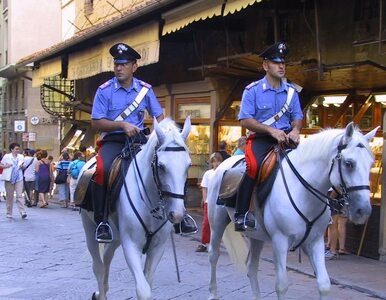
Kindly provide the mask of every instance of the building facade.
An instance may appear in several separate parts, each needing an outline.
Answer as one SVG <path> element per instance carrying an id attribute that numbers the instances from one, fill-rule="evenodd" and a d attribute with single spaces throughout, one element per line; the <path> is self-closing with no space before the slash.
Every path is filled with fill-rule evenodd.
<path id="1" fill-rule="evenodd" d="M 3 79 L 1 88 L 2 92 L 1 104 L 2 108 L 2 132 L 0 148 L 7 149 L 10 143 L 17 142 L 21 144 L 23 148 L 29 147 L 46 149 L 50 152 L 59 152 L 58 131 L 58 120 L 47 112 L 41 105 L 40 96 L 40 87 L 32 88 L 32 66 L 27 65 L 19 67 L 14 66 L 21 58 L 60 41 L 61 16 L 60 1 L 43 0 L 38 2 L 41 9 L 37 9 L 35 2 L 26 0 L 1 0 L 0 8 L 1 12 L 0 65 L 0 75 Z"/>
<path id="2" fill-rule="evenodd" d="M 90 115 L 94 94 L 98 86 L 112 77 L 112 60 L 108 52 L 111 45 L 117 42 L 126 42 L 142 54 L 137 76 L 153 85 L 166 114 L 181 123 L 188 114 L 192 117 L 193 128 L 188 141 L 191 153 L 193 165 L 189 172 L 189 182 L 192 188 L 197 184 L 206 168 L 209 154 L 214 151 L 221 140 L 227 141 L 231 153 L 239 136 L 246 131 L 239 126 L 237 118 L 242 92 L 246 85 L 263 77 L 262 61 L 258 54 L 275 41 L 283 40 L 289 44 L 290 52 L 287 62 L 287 78 L 303 88 L 300 96 L 305 115 L 303 138 L 325 127 L 342 127 L 352 120 L 365 132 L 383 123 L 386 100 L 382 100 L 386 92 L 386 35 L 385 0 L 334 1 L 330 0 L 314 1 L 309 0 L 271 1 L 248 0 L 144 1 L 117 1 L 116 5 L 108 1 L 77 0 L 72 2 L 75 6 L 74 34 L 71 38 L 20 60 L 17 65 L 34 64 L 33 78 L 38 85 L 59 74 L 61 79 L 73 82 L 74 93 L 65 93 L 63 100 L 73 109 L 73 119 L 67 119 L 68 129 L 64 135 L 61 146 L 65 147 L 78 132 L 85 146 L 94 145 L 96 135 L 90 128 Z M 352 246 L 355 251 L 362 236 L 369 247 L 362 247 L 361 254 L 386 260 L 386 247 L 385 198 L 382 193 L 383 185 L 382 159 L 384 150 L 382 132 L 372 146 L 377 161 L 371 176 L 372 198 L 374 213 L 368 229 L 372 234 L 367 234 L 364 228 L 352 228 Z M 331 14 L 331 6 L 336 13 Z M 150 118 L 146 123 L 151 126 Z"/>

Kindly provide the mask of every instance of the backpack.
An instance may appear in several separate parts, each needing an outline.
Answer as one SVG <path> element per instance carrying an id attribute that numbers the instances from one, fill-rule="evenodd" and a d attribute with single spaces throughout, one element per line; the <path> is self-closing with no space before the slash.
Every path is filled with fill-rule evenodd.
<path id="1" fill-rule="evenodd" d="M 75 160 L 71 165 L 70 172 L 71 176 L 73 179 L 77 179 L 79 175 L 80 171 L 84 164 L 84 162 L 79 160 Z"/>

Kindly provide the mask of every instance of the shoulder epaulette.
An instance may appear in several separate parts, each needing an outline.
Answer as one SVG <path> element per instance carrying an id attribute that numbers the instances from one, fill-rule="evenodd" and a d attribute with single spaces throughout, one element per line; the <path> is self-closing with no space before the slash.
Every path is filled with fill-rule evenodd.
<path id="1" fill-rule="evenodd" d="M 254 86 L 255 86 L 260 83 L 260 79 L 259 81 L 255 81 L 251 83 L 247 86 L 246 86 L 245 90 L 246 88 L 248 90 Z"/>
<path id="2" fill-rule="evenodd" d="M 151 85 L 145 82 L 140 80 L 140 84 L 145 87 L 149 89 L 152 87 Z"/>
<path id="3" fill-rule="evenodd" d="M 299 94 L 302 90 L 304 88 L 299 85 L 293 82 L 289 81 L 288 81 L 284 83 L 288 86 L 286 87 L 290 87 L 294 88 Z"/>
<path id="4" fill-rule="evenodd" d="M 99 88 L 103 89 L 111 85 L 112 81 L 110 80 L 107 81 L 101 85 L 100 84 Z"/>

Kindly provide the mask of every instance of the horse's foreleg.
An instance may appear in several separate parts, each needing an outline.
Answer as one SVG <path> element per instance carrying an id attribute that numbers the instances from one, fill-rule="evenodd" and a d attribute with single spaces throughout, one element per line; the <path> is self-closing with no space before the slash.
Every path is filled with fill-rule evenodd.
<path id="1" fill-rule="evenodd" d="M 258 281 L 258 271 L 260 255 L 264 244 L 264 243 L 265 242 L 254 239 L 249 239 L 250 243 L 250 249 L 248 261 L 247 266 L 247 275 L 250 281 L 252 291 L 253 295 L 253 299 L 259 299 L 261 298 L 259 286 Z"/>
<path id="2" fill-rule="evenodd" d="M 93 298 L 100 300 L 106 300 L 106 292 L 104 284 L 105 280 L 104 275 L 105 277 L 105 267 L 103 262 L 101 258 L 99 247 L 99 243 L 95 241 L 94 235 L 95 229 L 95 225 L 91 219 L 92 217 L 85 211 L 81 212 L 82 221 L 85 233 L 87 247 L 92 258 L 92 264 L 93 272 L 97 281 L 98 287 L 98 293 L 94 293 Z"/>
<path id="3" fill-rule="evenodd" d="M 284 299 L 285 294 L 288 289 L 288 280 L 286 270 L 287 259 L 288 243 L 288 238 L 280 234 L 275 234 L 272 238 L 272 243 L 276 273 L 276 283 L 275 287 L 277 295 L 279 300 Z"/>
<path id="4" fill-rule="evenodd" d="M 112 241 L 114 242 L 105 245 L 104 253 L 103 253 L 104 273 L 104 279 L 103 283 L 105 291 L 105 293 L 107 293 L 109 289 L 109 274 L 111 262 L 113 258 L 116 249 L 119 247 L 120 243 L 119 241 Z"/>
<path id="5" fill-rule="evenodd" d="M 330 290 L 331 285 L 329 277 L 326 268 L 325 263 L 324 250 L 324 241 L 322 235 L 318 238 L 312 243 L 306 245 L 305 250 L 309 258 L 314 269 L 317 281 L 319 293 L 320 295 L 320 299 L 326 299 L 327 296 Z"/>
<path id="6" fill-rule="evenodd" d="M 144 273 L 147 280 L 150 286 L 151 289 L 152 285 L 155 271 L 161 259 L 164 252 L 166 243 L 165 243 L 167 239 L 165 239 L 165 242 L 161 242 L 163 243 L 157 245 L 151 249 L 147 252 L 145 264 L 144 269 Z"/>
<path id="7" fill-rule="evenodd" d="M 217 210 L 215 216 L 214 220 L 210 220 L 211 234 L 210 238 L 209 251 L 209 259 L 211 270 L 211 275 L 210 279 L 209 288 L 210 295 L 209 300 L 219 299 L 217 295 L 217 289 L 216 268 L 217 264 L 220 254 L 220 250 L 221 240 L 224 233 L 225 227 L 229 224 L 230 220 L 226 211 L 225 208 L 220 207 L 216 207 Z"/>
<path id="8" fill-rule="evenodd" d="M 136 288 L 137 299 L 142 300 L 152 300 L 151 293 L 151 289 L 142 269 L 141 256 L 141 250 L 139 249 L 133 244 L 128 241 L 124 242 L 125 239 L 122 238 L 122 245 L 126 261 L 134 277 Z"/>

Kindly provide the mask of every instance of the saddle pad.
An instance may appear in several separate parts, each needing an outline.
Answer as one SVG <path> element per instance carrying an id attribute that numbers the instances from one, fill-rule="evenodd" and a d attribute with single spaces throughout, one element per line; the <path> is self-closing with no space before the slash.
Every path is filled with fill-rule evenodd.
<path id="1" fill-rule="evenodd" d="M 96 169 L 96 165 L 93 165 L 92 168 L 86 170 L 81 173 L 83 174 L 79 177 L 74 194 L 74 199 L 75 205 L 80 206 L 81 206 L 84 200 L 87 193 L 90 182 L 94 175 Z"/>
<path id="2" fill-rule="evenodd" d="M 230 197 L 234 195 L 237 191 L 240 184 L 245 174 L 246 167 L 246 163 L 244 158 L 237 163 L 237 164 L 233 166 L 225 172 L 223 176 L 219 194 L 219 198 L 221 199 L 225 199 Z"/>

